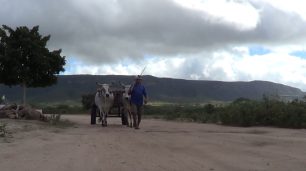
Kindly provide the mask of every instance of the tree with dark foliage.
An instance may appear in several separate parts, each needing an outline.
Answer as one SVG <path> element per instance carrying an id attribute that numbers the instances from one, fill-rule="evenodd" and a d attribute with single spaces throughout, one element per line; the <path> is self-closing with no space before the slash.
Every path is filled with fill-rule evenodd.
<path id="1" fill-rule="evenodd" d="M 44 87 L 52 85 L 57 82 L 57 76 L 59 72 L 64 71 L 65 57 L 60 55 L 62 49 L 51 51 L 46 47 L 51 35 L 45 36 L 39 35 L 39 26 L 36 26 L 31 29 L 27 28 L 26 26 L 18 27 L 15 30 L 5 25 L 0 28 L 0 83 L 10 86 L 19 85 L 23 87 L 23 103 L 26 104 L 26 87 Z"/>
<path id="2" fill-rule="evenodd" d="M 94 103 L 95 94 L 85 94 L 83 95 L 82 96 L 82 104 L 84 109 L 90 109 Z"/>

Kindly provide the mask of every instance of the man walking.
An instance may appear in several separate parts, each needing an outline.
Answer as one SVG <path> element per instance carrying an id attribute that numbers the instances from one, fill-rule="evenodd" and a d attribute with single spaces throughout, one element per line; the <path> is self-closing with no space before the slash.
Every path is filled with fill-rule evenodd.
<path id="1" fill-rule="evenodd" d="M 131 96 L 131 106 L 134 124 L 133 126 L 135 129 L 139 129 L 139 126 L 140 124 L 143 111 L 143 103 L 147 104 L 147 96 L 145 88 L 141 83 L 142 81 L 142 79 L 140 75 L 136 76 L 134 85 L 130 88 L 129 93 Z"/>

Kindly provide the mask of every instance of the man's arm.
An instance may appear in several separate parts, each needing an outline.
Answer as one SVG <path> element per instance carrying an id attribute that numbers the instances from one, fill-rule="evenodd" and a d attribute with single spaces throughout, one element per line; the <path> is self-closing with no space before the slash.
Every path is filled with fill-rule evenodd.
<path id="1" fill-rule="evenodd" d="M 148 101 L 146 90 L 144 86 L 143 90 L 144 102 L 146 105 Z"/>

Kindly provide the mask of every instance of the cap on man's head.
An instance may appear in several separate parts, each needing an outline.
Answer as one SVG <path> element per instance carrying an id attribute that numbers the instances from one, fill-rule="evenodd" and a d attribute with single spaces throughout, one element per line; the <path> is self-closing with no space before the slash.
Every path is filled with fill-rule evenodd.
<path id="1" fill-rule="evenodd" d="M 136 75 L 138 76 L 135 76 L 135 80 L 142 80 L 142 77 L 140 75 Z"/>

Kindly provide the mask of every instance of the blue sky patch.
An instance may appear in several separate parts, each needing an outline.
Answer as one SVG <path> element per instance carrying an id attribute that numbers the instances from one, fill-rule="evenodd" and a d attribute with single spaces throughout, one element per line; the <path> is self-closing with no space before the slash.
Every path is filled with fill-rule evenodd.
<path id="1" fill-rule="evenodd" d="M 298 57 L 305 58 L 306 60 L 306 51 L 293 51 L 295 52 L 291 52 L 290 55 Z"/>
<path id="2" fill-rule="evenodd" d="M 155 59 L 157 58 L 157 56 L 149 55 L 147 54 L 143 56 L 144 60 L 147 60 L 145 61 Z"/>
<path id="3" fill-rule="evenodd" d="M 261 46 L 252 46 L 250 47 L 249 48 L 249 55 L 253 56 L 256 55 L 264 55 L 272 52 L 271 51 L 271 50 L 268 49 Z"/>
<path id="4" fill-rule="evenodd" d="M 76 66 L 82 65 L 81 64 L 81 62 L 74 57 L 66 57 L 66 65 L 64 66 L 65 70 L 64 72 L 61 72 L 61 74 L 72 74 L 76 72 Z"/>

